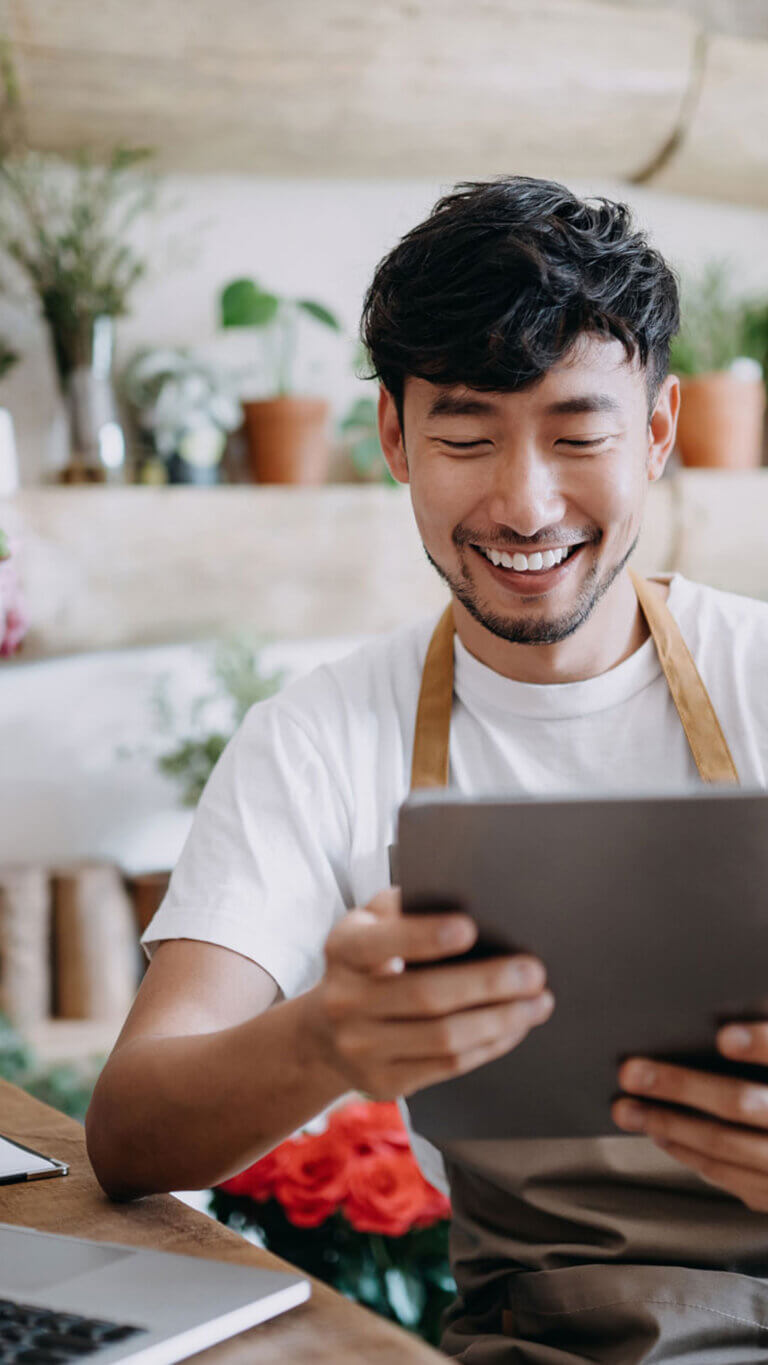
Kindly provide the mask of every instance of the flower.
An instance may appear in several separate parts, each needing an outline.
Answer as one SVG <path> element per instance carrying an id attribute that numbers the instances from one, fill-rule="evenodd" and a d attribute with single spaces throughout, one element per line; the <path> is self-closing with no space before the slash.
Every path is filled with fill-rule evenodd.
<path id="1" fill-rule="evenodd" d="M 356 1155 L 366 1155 L 383 1149 L 392 1148 L 400 1150 L 409 1148 L 408 1135 L 396 1102 L 355 1101 L 332 1111 L 328 1123 L 328 1130 L 336 1134 L 340 1140 L 345 1141 Z"/>
<path id="2" fill-rule="evenodd" d="M 310 1227 L 319 1225 L 337 1209 L 347 1193 L 348 1179 L 349 1151 L 334 1134 L 327 1132 L 306 1136 L 283 1144 L 276 1150 L 277 1170 L 273 1185 L 274 1194 L 281 1204 L 289 1220 L 298 1226 Z"/>
<path id="3" fill-rule="evenodd" d="M 15 569 L 8 555 L 2 553 L 6 547 L 4 542 L 0 547 L 0 657 L 8 657 L 14 653 L 22 642 L 28 628 L 28 621 L 24 608 L 21 591 Z"/>
<path id="4" fill-rule="evenodd" d="M 325 1130 L 288 1139 L 243 1172 L 222 1183 L 220 1188 L 229 1194 L 249 1197 L 261 1203 L 276 1198 L 289 1221 L 301 1227 L 316 1227 L 340 1209 L 356 1231 L 382 1233 L 394 1237 L 451 1216 L 449 1200 L 425 1180 L 410 1149 L 409 1138 L 396 1103 L 355 1101 L 331 1112 Z"/>
<path id="5" fill-rule="evenodd" d="M 455 1291 L 448 1251 L 450 1205 L 447 1198 L 429 1185 L 419 1169 L 410 1147 L 407 1131 L 396 1104 L 361 1100 L 345 1104 L 312 1122 L 314 1130 L 288 1139 L 247 1170 L 229 1180 L 214 1192 L 212 1208 L 219 1219 L 243 1230 L 243 1219 L 256 1229 L 261 1244 L 355 1300 L 410 1329 L 437 1346 L 440 1319 Z M 262 1205 L 247 1209 L 248 1196 Z"/>
<path id="6" fill-rule="evenodd" d="M 242 1172 L 221 1183 L 218 1187 L 233 1195 L 240 1195 L 249 1197 L 259 1202 L 263 1202 L 272 1197 L 274 1190 L 274 1182 L 278 1167 L 278 1148 L 270 1152 Z"/>
<path id="7" fill-rule="evenodd" d="M 358 1231 L 380 1233 L 391 1236 L 400 1236 L 409 1230 L 420 1217 L 425 1207 L 425 1182 L 411 1151 L 380 1150 L 351 1164 L 349 1175 L 349 1191 L 343 1205 L 344 1215 Z"/>

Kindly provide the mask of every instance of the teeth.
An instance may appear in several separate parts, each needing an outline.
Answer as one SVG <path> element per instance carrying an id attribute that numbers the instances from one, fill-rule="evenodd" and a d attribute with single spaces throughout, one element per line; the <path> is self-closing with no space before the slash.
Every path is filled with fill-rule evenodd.
<path id="1" fill-rule="evenodd" d="M 543 552 L 534 552 L 530 556 L 517 551 L 514 555 L 493 549 L 482 550 L 484 554 L 494 565 L 513 569 L 518 572 L 547 570 L 564 561 L 576 546 L 560 548 Z"/>
<path id="2" fill-rule="evenodd" d="M 544 550 L 542 554 L 537 550 L 532 554 L 521 554 L 519 549 L 516 554 L 507 554 L 505 550 L 483 550 L 484 556 L 499 568 L 508 569 L 516 569 L 517 573 L 539 572 L 543 569 L 552 569 L 557 564 L 561 564 L 577 546 L 572 545 L 556 550 Z"/>

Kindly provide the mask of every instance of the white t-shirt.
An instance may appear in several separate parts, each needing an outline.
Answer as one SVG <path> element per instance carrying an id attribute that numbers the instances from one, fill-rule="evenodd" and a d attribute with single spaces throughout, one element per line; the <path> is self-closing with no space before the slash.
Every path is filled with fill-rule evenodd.
<path id="1" fill-rule="evenodd" d="M 166 896 L 142 939 L 148 951 L 163 939 L 183 937 L 225 946 L 261 964 L 289 998 L 309 988 L 323 973 L 323 945 L 333 925 L 352 906 L 363 905 L 389 883 L 388 848 L 395 840 L 398 808 L 408 792 L 416 708 L 423 663 L 435 619 L 375 639 L 343 660 L 322 666 L 251 709 L 210 776 Z M 651 638 L 631 656 L 607 672 L 584 681 L 550 685 L 527 684 L 505 678 L 473 658 L 455 636 L 455 694 L 450 743 L 451 784 L 464 793 L 550 793 L 675 788 L 697 780 L 697 771 Z M 768 787 L 768 603 L 711 589 L 674 575 L 667 600 L 710 694 L 743 785 Z M 445 1188 L 439 1154 L 421 1139 L 414 1147 L 428 1177 Z"/>

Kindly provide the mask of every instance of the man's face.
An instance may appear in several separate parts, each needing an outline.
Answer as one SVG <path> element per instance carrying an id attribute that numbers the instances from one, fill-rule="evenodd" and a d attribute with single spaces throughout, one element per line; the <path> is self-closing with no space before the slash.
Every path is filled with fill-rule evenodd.
<path id="1" fill-rule="evenodd" d="M 546 373 L 532 388 L 516 393 L 485 393 L 459 386 L 445 388 L 414 377 L 406 379 L 402 434 L 391 396 L 382 391 L 380 425 L 382 444 L 395 477 L 410 482 L 415 516 L 428 557 L 472 616 L 495 635 L 517 643 L 552 644 L 567 637 L 585 621 L 622 569 L 637 540 L 649 481 L 660 477 L 673 442 L 678 390 L 673 376 L 665 381 L 649 424 L 646 376 L 640 367 L 628 364 L 621 342 L 584 337 L 564 362 Z"/>

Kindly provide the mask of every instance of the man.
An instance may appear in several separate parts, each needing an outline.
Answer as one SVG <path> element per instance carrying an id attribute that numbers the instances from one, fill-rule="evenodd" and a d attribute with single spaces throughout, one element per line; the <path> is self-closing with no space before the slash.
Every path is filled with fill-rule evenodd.
<path id="1" fill-rule="evenodd" d="M 674 578 L 636 589 L 626 564 L 638 537 L 648 485 L 660 477 L 673 446 L 680 388 L 666 368 L 679 313 L 674 277 L 617 203 L 580 200 L 561 186 L 531 178 L 464 186 L 446 198 L 379 265 L 365 304 L 363 335 L 380 381 L 380 442 L 395 478 L 408 483 L 426 553 L 451 590 L 452 616 L 434 632 L 454 669 L 449 778 L 464 793 L 673 787 L 707 773 L 705 747 L 685 727 L 702 711 L 735 777 L 754 786 L 768 784 L 768 606 Z M 89 1151 L 103 1188 L 116 1197 L 213 1183 L 241 1169 L 351 1088 L 389 1099 L 480 1065 L 520 1044 L 555 1008 L 542 964 L 525 957 L 419 966 L 462 954 L 474 939 L 474 926 L 459 914 L 403 919 L 386 864 L 398 808 L 408 791 L 418 698 L 434 621 L 383 638 L 253 708 L 210 779 L 166 899 L 145 936 L 153 960 L 126 1026 L 97 1087 L 88 1121 Z M 459 1288 L 443 1346 L 472 1363 L 538 1362 L 765 1359 L 768 1338 L 768 1164 L 768 1087 L 634 1060 L 621 1069 L 616 1124 L 628 1133 L 594 1141 L 454 1144 L 444 1152 L 454 1207 L 454 1259 Z M 673 638 L 675 658 L 693 656 L 697 693 L 680 696 L 660 665 L 654 637 L 661 619 Z M 768 1065 L 768 1028 L 759 1024 L 720 1032 L 720 1051 Z M 444 1179 L 440 1154 L 417 1139 L 417 1153 L 431 1179 Z M 671 1115 L 656 1100 L 675 1100 L 685 1111 Z"/>

